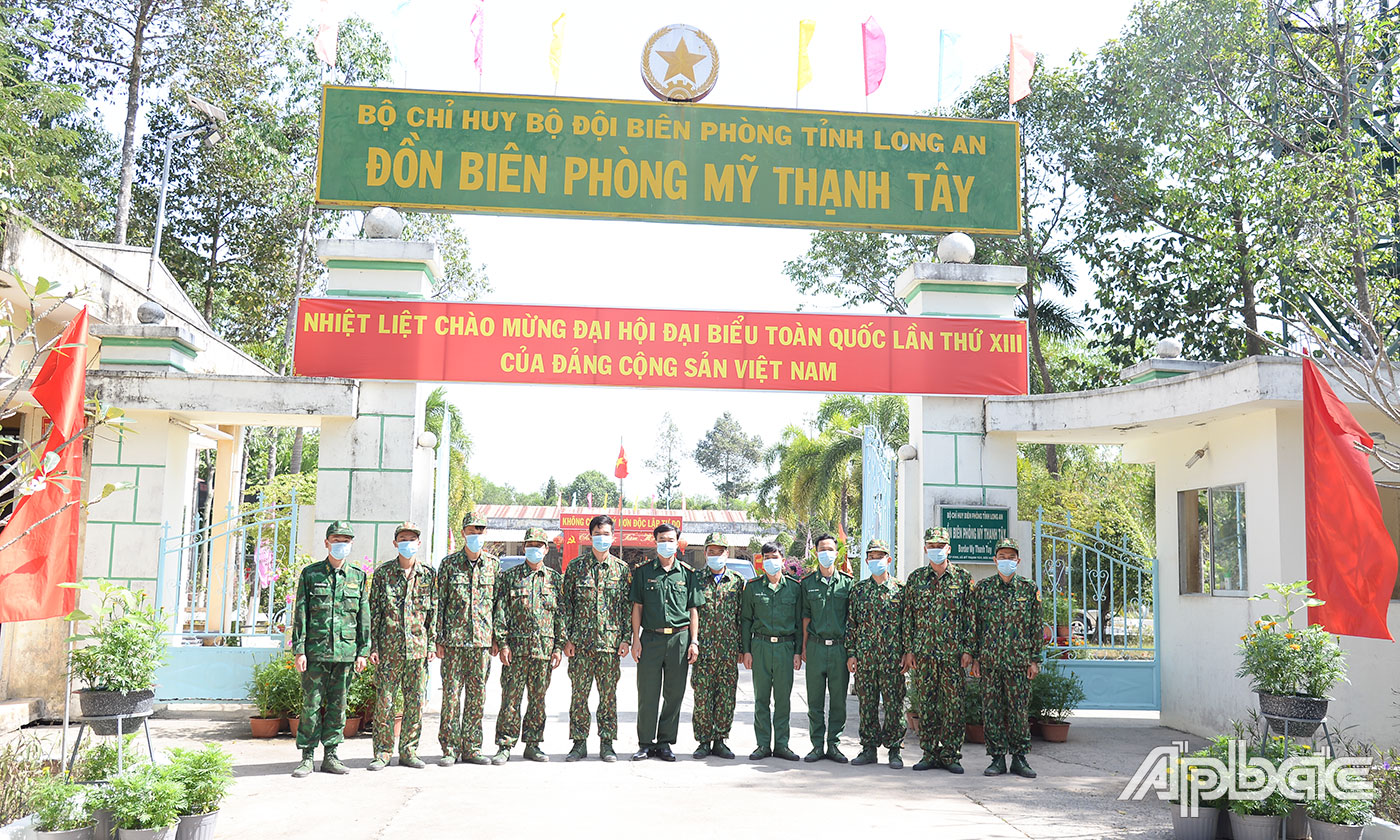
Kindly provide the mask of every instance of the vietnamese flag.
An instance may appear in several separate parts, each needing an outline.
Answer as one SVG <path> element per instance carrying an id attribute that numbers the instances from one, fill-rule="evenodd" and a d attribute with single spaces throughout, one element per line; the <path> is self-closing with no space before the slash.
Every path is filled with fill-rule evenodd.
<path id="1" fill-rule="evenodd" d="M 1309 608 L 1308 620 L 1334 634 L 1393 640 L 1387 626 L 1387 612 L 1397 573 L 1397 555 L 1393 541 L 1385 528 L 1379 498 L 1367 455 L 1355 445 L 1373 446 L 1373 441 L 1331 389 L 1311 359 L 1304 359 L 1303 380 L 1306 557 L 1311 588 L 1324 605 Z"/>
<path id="2" fill-rule="evenodd" d="M 29 391 L 53 424 L 35 480 L 42 483 L 41 489 L 18 499 L 8 523 L 0 534 L 0 623 L 57 617 L 74 610 L 76 591 L 58 585 L 77 581 L 79 515 L 81 511 L 83 443 L 74 439 L 83 431 L 87 353 L 88 315 L 86 307 L 68 324 L 58 342 L 49 352 Z M 43 469 L 54 451 L 57 461 Z"/>
<path id="3" fill-rule="evenodd" d="M 623 479 L 627 477 L 628 473 L 628 469 L 627 460 L 625 454 L 625 450 L 620 443 L 620 447 L 615 466 L 615 477 L 619 479 Z"/>

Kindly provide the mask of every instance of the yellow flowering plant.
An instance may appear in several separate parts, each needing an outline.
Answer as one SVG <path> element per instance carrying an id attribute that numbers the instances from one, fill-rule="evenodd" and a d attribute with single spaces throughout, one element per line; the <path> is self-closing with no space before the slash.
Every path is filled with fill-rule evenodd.
<path id="1" fill-rule="evenodd" d="M 1334 636 L 1319 625 L 1304 624 L 1301 628 L 1295 621 L 1297 614 L 1306 608 L 1320 605 L 1324 602 L 1316 598 L 1307 581 L 1295 581 L 1287 584 L 1273 583 L 1266 585 L 1267 592 L 1251 596 L 1251 600 L 1277 602 L 1280 611 L 1260 616 L 1240 638 L 1239 651 L 1241 662 L 1236 676 L 1250 678 L 1255 691 L 1265 694 L 1325 698 L 1334 685 L 1346 679 L 1345 654 Z"/>

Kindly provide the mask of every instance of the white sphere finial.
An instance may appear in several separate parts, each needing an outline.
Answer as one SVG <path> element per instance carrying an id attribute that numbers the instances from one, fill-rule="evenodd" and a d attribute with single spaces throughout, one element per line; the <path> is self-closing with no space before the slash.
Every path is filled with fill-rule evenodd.
<path id="1" fill-rule="evenodd" d="M 1183 348 L 1182 342 L 1175 338 L 1164 338 L 1157 343 L 1155 350 L 1157 358 L 1170 359 L 1180 358 Z"/>
<path id="2" fill-rule="evenodd" d="M 418 447 L 425 449 L 433 449 L 437 446 L 438 440 L 437 435 L 430 431 L 424 430 L 417 438 L 416 443 Z"/>
<path id="3" fill-rule="evenodd" d="M 406 222 L 403 216 L 395 209 L 383 206 L 372 208 L 366 215 L 363 222 L 363 230 L 366 236 L 372 239 L 401 239 Z"/>
<path id="4" fill-rule="evenodd" d="M 953 232 L 943 237 L 937 247 L 937 255 L 940 262 L 949 263 L 971 263 L 975 254 L 975 244 L 972 238 L 963 232 Z"/>

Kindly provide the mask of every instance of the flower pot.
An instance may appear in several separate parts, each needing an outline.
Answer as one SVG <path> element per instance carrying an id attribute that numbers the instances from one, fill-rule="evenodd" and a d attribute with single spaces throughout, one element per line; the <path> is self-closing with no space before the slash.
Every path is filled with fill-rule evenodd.
<path id="1" fill-rule="evenodd" d="M 94 840 L 94 826 L 90 825 L 82 828 L 64 831 L 50 832 L 36 830 L 34 834 L 35 840 Z"/>
<path id="2" fill-rule="evenodd" d="M 916 736 L 919 734 L 920 719 L 918 715 L 911 711 L 907 711 L 906 714 L 906 721 L 908 730 Z"/>
<path id="3" fill-rule="evenodd" d="M 113 822 L 113 815 L 110 809 L 103 808 L 94 810 L 93 814 L 94 822 L 94 840 L 113 840 L 115 829 Z"/>
<path id="4" fill-rule="evenodd" d="M 981 744 L 985 743 L 985 726 L 981 724 L 965 724 L 965 742 L 973 744 Z"/>
<path id="5" fill-rule="evenodd" d="M 253 738 L 271 738 L 276 736 L 280 727 L 281 719 L 276 717 L 260 717 L 254 716 L 250 718 L 250 726 Z"/>
<path id="6" fill-rule="evenodd" d="M 1308 822 L 1312 840 L 1361 840 L 1367 829 L 1366 825 L 1344 825 L 1325 822 L 1310 818 Z"/>
<path id="7" fill-rule="evenodd" d="M 1032 736 L 1043 736 L 1043 723 L 1039 720 L 1031 720 L 1029 723 L 1029 731 Z"/>
<path id="8" fill-rule="evenodd" d="M 1067 741 L 1070 724 L 1069 722 L 1063 722 L 1045 721 L 1040 724 L 1041 736 L 1047 742 L 1063 743 Z"/>
<path id="9" fill-rule="evenodd" d="M 1196 816 L 1182 816 L 1178 803 L 1171 803 L 1171 820 L 1174 840 L 1215 840 L 1217 828 L 1220 819 L 1221 811 L 1215 808 L 1199 807 Z"/>
<path id="10" fill-rule="evenodd" d="M 343 737 L 347 739 L 353 737 L 358 733 L 360 722 L 358 718 L 347 718 L 343 731 Z"/>
<path id="11" fill-rule="evenodd" d="M 173 835 L 176 825 L 172 825 L 151 829 L 130 829 L 118 828 L 116 832 L 118 840 L 173 840 Z"/>
<path id="12" fill-rule="evenodd" d="M 34 832 L 33 824 L 35 819 L 34 815 L 30 814 L 12 822 L 0 826 L 0 840 L 33 840 Z"/>
<path id="13" fill-rule="evenodd" d="M 151 714 L 154 708 L 154 690 L 135 691 L 126 693 L 91 689 L 84 689 L 77 692 L 81 717 L 102 717 L 115 715 L 140 716 Z M 88 724 L 95 734 L 103 736 L 117 735 L 118 719 L 90 720 Z M 121 725 L 124 734 L 136 731 L 139 727 L 139 720 L 122 720 Z"/>
<path id="14" fill-rule="evenodd" d="M 1309 819 L 1305 804 L 1297 804 L 1285 818 L 1284 832 L 1283 837 L 1287 840 L 1306 840 L 1309 836 Z"/>
<path id="15" fill-rule="evenodd" d="M 1229 816 L 1233 840 L 1278 840 L 1282 827 L 1284 817 L 1267 815 L 1241 815 L 1232 811 Z"/>
<path id="16" fill-rule="evenodd" d="M 279 720 L 278 734 L 285 733 L 290 731 L 290 725 L 288 717 L 284 715 Z"/>
<path id="17" fill-rule="evenodd" d="M 1319 727 L 1322 721 L 1326 718 L 1329 701 L 1325 698 L 1320 698 L 1284 695 L 1275 695 L 1258 692 L 1260 712 L 1268 721 L 1271 729 L 1274 733 L 1296 738 L 1310 737 Z M 1288 717 L 1294 720 L 1281 720 Z"/>
<path id="18" fill-rule="evenodd" d="M 292 737 L 296 737 L 299 729 L 299 716 L 294 716 L 287 719 L 290 733 Z"/>
<path id="19" fill-rule="evenodd" d="M 180 816 L 174 840 L 213 840 L 215 824 L 219 813 L 218 809 L 204 814 Z"/>

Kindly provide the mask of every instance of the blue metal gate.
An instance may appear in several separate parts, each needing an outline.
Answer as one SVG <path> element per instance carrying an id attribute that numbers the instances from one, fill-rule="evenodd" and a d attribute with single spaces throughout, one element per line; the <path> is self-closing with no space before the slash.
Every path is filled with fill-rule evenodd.
<path id="1" fill-rule="evenodd" d="M 1125 536 L 1119 545 L 1105 539 L 1097 525 L 1092 533 L 1076 528 L 1068 515 L 1064 524 L 1047 521 L 1038 508 L 1034 534 L 1034 575 L 1041 590 L 1048 660 L 1055 660 L 1082 679 L 1086 694 L 1085 709 L 1160 709 L 1161 686 L 1159 657 L 1161 637 L 1156 560 L 1129 549 Z"/>
<path id="2" fill-rule="evenodd" d="M 873 539 L 885 540 L 891 547 L 891 558 L 899 557 L 895 543 L 896 463 L 894 454 L 873 425 L 865 425 L 862 431 L 862 513 L 860 537 L 862 544 L 854 550 L 861 559 L 859 578 L 863 579 L 870 574 L 864 563 L 865 547 Z"/>

